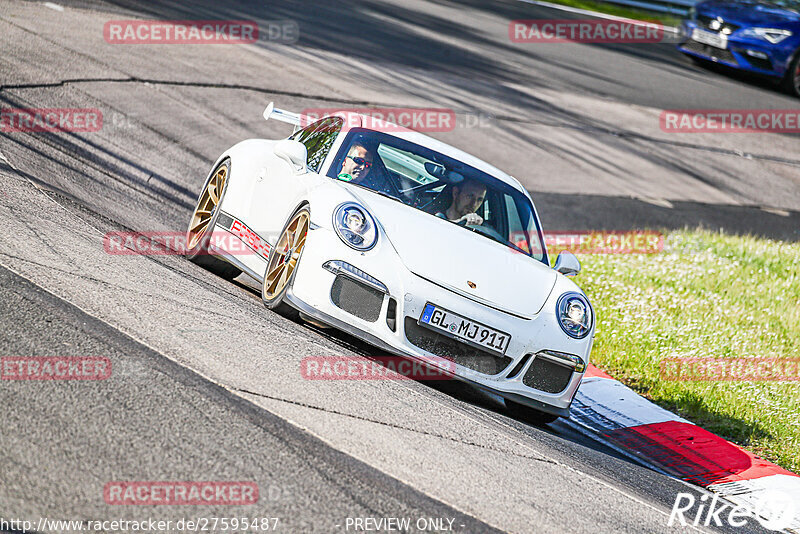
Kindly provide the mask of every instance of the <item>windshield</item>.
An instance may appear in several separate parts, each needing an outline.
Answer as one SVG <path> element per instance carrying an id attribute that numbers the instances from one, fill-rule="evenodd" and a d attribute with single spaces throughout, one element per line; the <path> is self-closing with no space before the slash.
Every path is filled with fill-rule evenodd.
<path id="1" fill-rule="evenodd" d="M 800 0 L 751 0 L 745 3 L 766 5 L 771 7 L 774 6 L 795 11 L 800 11 Z"/>
<path id="2" fill-rule="evenodd" d="M 774 5 L 785 8 L 791 9 L 796 11 L 800 10 L 800 0 L 769 0 L 763 3 Z"/>
<path id="3" fill-rule="evenodd" d="M 530 200 L 518 190 L 496 178 L 445 155 L 387 134 L 363 129 L 353 129 L 348 134 L 328 173 L 330 177 L 366 188 L 439 218 L 503 244 L 516 251 L 547 264 L 540 228 Z"/>

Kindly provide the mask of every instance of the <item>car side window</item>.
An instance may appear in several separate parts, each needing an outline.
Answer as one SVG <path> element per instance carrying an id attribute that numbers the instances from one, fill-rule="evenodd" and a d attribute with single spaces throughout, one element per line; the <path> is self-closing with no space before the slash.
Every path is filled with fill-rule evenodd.
<path id="1" fill-rule="evenodd" d="M 340 117 L 328 117 L 317 122 L 294 134 L 290 138 L 298 141 L 304 144 L 307 150 L 308 155 L 307 162 L 309 170 L 319 172 L 322 164 L 329 152 L 337 135 L 341 130 L 344 120 Z"/>
<path id="2" fill-rule="evenodd" d="M 543 246 L 540 240 L 538 230 L 531 211 L 526 221 L 521 217 L 521 213 L 517 204 L 511 196 L 507 195 L 503 195 L 505 199 L 506 210 L 508 225 L 507 233 L 509 241 L 524 252 L 528 253 L 537 260 L 542 260 L 544 256 Z"/>

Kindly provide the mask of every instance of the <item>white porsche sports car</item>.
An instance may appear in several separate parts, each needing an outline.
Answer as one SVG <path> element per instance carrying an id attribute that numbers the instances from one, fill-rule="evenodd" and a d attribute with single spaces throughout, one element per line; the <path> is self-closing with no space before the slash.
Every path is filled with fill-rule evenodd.
<path id="1" fill-rule="evenodd" d="M 263 116 L 296 125 L 293 135 L 283 140 L 250 139 L 234 145 L 217 160 L 205 182 L 189 226 L 186 257 L 229 279 L 243 272 L 261 283 L 265 306 L 296 310 L 303 319 L 343 330 L 391 354 L 406 357 L 501 396 L 510 412 L 535 423 L 547 423 L 567 414 L 588 364 L 594 331 L 594 312 L 586 296 L 569 278 L 581 270 L 577 259 L 565 251 L 551 269 L 538 217 L 531 198 L 517 180 L 477 158 L 420 133 L 347 112 L 332 114 L 303 128 L 305 117 L 268 105 Z M 210 239 L 220 232 L 242 246 L 218 248 Z"/>

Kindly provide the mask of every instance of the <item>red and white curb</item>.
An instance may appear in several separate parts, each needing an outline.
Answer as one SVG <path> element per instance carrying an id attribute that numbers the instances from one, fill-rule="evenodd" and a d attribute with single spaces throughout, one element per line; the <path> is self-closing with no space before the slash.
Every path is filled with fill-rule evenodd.
<path id="1" fill-rule="evenodd" d="M 772 498 L 795 505 L 795 516 L 787 530 L 800 532 L 800 476 L 758 457 L 734 444 L 650 402 L 594 366 L 590 366 L 573 403 L 571 420 L 594 434 L 617 450 L 667 474 L 717 493 L 732 503 L 763 512 L 765 500 Z"/>

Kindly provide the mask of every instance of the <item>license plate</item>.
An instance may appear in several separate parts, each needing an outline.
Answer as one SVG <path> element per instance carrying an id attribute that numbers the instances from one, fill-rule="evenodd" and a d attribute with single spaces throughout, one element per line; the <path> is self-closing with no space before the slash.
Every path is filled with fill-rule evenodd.
<path id="1" fill-rule="evenodd" d="M 480 348 L 503 354 L 507 349 L 511 337 L 505 333 L 464 317 L 427 302 L 418 323 L 434 330 L 439 331 L 451 337 Z"/>
<path id="2" fill-rule="evenodd" d="M 706 31 L 699 29 L 694 29 L 691 36 L 692 40 L 721 49 L 727 49 L 727 36 Z"/>

